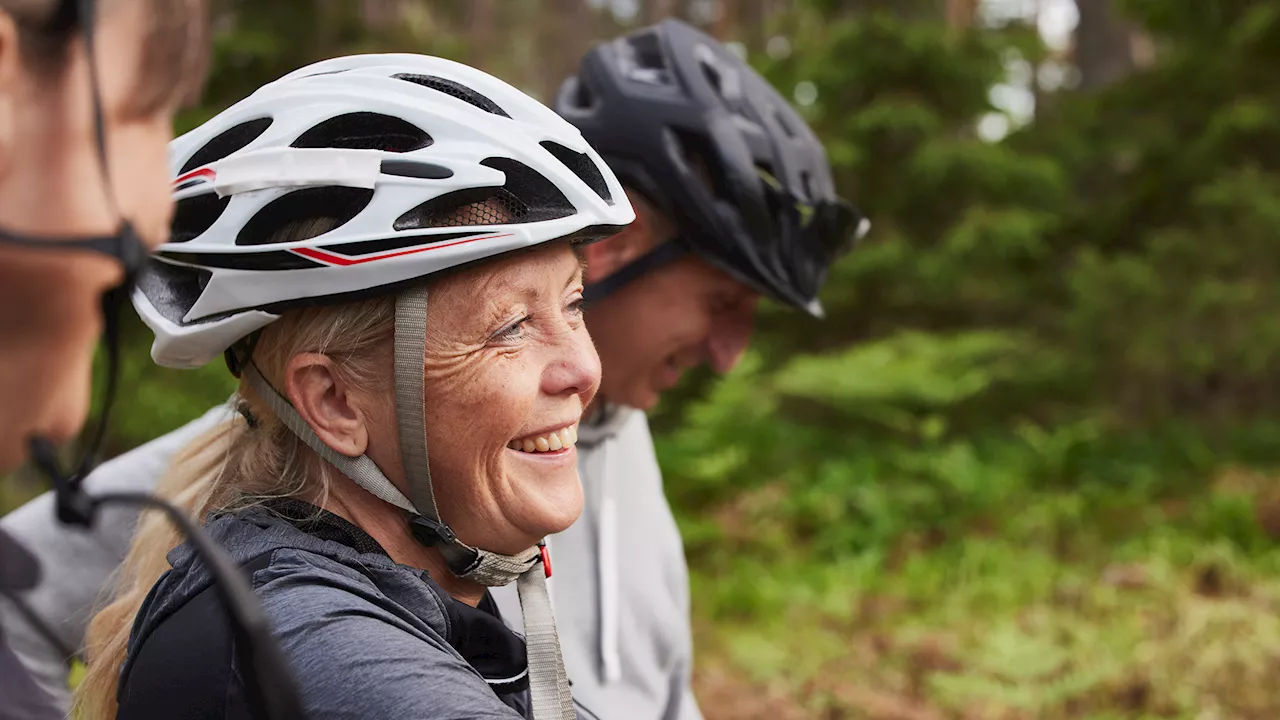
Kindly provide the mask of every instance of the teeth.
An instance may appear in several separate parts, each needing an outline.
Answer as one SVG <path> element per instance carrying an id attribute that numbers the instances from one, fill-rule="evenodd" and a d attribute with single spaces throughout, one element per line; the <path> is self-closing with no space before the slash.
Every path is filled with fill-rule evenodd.
<path id="1" fill-rule="evenodd" d="M 578 437 L 576 424 L 542 436 L 531 438 L 512 440 L 507 447 L 513 450 L 528 452 L 552 452 L 572 447 L 576 444 Z"/>

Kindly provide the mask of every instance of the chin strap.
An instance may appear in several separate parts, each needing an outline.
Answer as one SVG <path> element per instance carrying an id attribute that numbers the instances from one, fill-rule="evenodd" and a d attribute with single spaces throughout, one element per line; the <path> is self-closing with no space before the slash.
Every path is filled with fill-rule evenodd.
<path id="1" fill-rule="evenodd" d="M 440 520 L 430 478 L 425 431 L 424 361 L 427 290 L 421 287 L 406 291 L 397 299 L 394 356 L 397 419 L 403 463 L 412 500 L 404 495 L 367 456 L 350 457 L 339 453 L 324 443 L 290 403 L 261 374 L 250 357 L 243 362 L 242 376 L 280 420 L 317 454 L 372 495 L 410 513 L 409 528 L 419 543 L 439 549 L 454 576 L 488 587 L 504 586 L 516 581 L 524 618 L 530 687 L 535 720 L 572 720 L 576 718 L 546 583 L 551 567 L 542 543 L 512 557 L 472 547 L 460 541 L 450 527 Z"/>
<path id="2" fill-rule="evenodd" d="M 584 302 L 590 306 L 608 297 L 645 274 L 664 266 L 681 257 L 688 252 L 682 242 L 675 240 L 669 240 L 660 244 L 645 254 L 637 258 L 600 281 L 586 286 L 583 295 Z"/>
<path id="3" fill-rule="evenodd" d="M 424 370 L 428 292 L 424 285 L 403 292 L 396 301 L 394 362 L 397 418 L 402 460 L 411 494 L 419 516 L 410 521 L 418 540 L 440 549 L 456 576 L 487 586 L 502 586 L 516 580 L 523 613 L 532 706 L 535 720 L 572 720 L 576 718 L 546 583 L 551 571 L 545 548 L 542 544 L 516 556 L 505 556 L 467 546 L 440 520 L 430 475 L 426 440 Z"/>

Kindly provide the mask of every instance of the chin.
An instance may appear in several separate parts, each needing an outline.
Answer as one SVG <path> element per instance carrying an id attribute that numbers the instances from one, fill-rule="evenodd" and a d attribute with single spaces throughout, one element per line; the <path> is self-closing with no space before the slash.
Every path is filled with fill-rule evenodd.
<path id="1" fill-rule="evenodd" d="M 25 430 L 29 433 L 45 437 L 58 445 L 71 440 L 81 431 L 88 417 L 91 388 L 91 376 L 90 367 L 86 364 L 82 372 L 66 373 L 61 374 L 58 379 L 59 384 L 52 393 L 36 401 L 38 406 L 43 406 L 44 412 L 40 414 L 36 426 Z M 25 442 L 26 436 L 19 439 Z"/>
<path id="2" fill-rule="evenodd" d="M 525 499 L 518 523 L 529 534 L 538 538 L 562 532 L 568 528 L 579 518 L 583 505 L 583 491 L 575 471 L 570 479 L 546 479 L 526 485 L 521 493 Z"/>
<path id="3" fill-rule="evenodd" d="M 547 495 L 541 498 L 538 523 L 542 535 L 548 535 L 562 532 L 570 527 L 577 520 L 581 513 L 583 505 L 583 493 L 580 483 L 575 479 L 571 486 L 563 491 Z"/>

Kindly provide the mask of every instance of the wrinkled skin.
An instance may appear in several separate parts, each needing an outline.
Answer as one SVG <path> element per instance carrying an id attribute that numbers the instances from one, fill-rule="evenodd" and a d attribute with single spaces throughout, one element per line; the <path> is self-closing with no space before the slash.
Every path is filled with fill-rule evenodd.
<path id="1" fill-rule="evenodd" d="M 577 424 L 596 393 L 600 380 L 600 362 L 585 326 L 581 307 L 582 271 L 578 257 L 567 244 L 558 243 L 468 268 L 430 282 L 427 318 L 427 344 L 424 362 L 427 447 L 439 515 L 465 543 L 503 554 L 515 554 L 568 527 L 580 515 L 583 499 L 574 448 L 543 454 L 526 453 L 507 447 L 512 441 Z M 287 393 L 296 408 L 327 445 L 348 456 L 367 454 L 401 490 L 410 495 L 401 462 L 394 399 L 388 386 L 375 390 L 352 387 L 331 358 L 317 352 L 294 355 L 285 371 Z M 454 597 L 475 604 L 484 589 L 453 577 L 436 551 L 423 546 L 410 537 L 402 512 L 346 480 L 337 480 L 324 505 L 369 532 L 398 562 L 427 569 Z"/>
<path id="2" fill-rule="evenodd" d="M 528 548 L 547 535 L 565 530 L 578 516 L 583 502 L 575 449 L 555 454 L 533 454 L 509 449 L 511 440 L 577 424 L 600 384 L 600 362 L 582 319 L 582 267 L 570 247 L 558 245 L 501 260 L 492 266 L 466 271 L 433 285 L 428 314 L 428 336 L 425 368 L 428 451 L 441 516 L 463 540 L 508 555 Z"/>
<path id="3" fill-rule="evenodd" d="M 94 143 L 87 62 L 81 45 L 76 42 L 64 73 L 47 77 L 31 72 L 19 59 L 17 30 L 10 16 L 0 11 L 0 229 L 36 236 L 108 234 L 117 228 L 121 214 L 130 218 L 151 247 L 165 239 L 171 211 L 166 153 L 175 109 L 169 106 L 143 116 L 132 110 L 144 30 L 143 3 L 118 3 L 100 19 L 97 49 L 113 192 L 120 212 L 113 211 L 104 192 Z M 13 468 L 25 455 L 27 438 L 39 434 L 61 443 L 75 435 L 84 423 L 89 406 L 91 360 L 101 328 L 99 300 L 103 292 L 120 282 L 122 270 L 115 260 L 90 253 L 44 252 L 0 247 L 0 472 Z"/>

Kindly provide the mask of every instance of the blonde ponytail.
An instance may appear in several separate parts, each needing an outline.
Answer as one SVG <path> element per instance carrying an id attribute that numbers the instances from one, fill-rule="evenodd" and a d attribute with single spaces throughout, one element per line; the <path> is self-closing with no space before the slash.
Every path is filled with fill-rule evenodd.
<path id="1" fill-rule="evenodd" d="M 332 468 L 294 436 L 242 382 L 238 397 L 254 420 L 252 426 L 237 412 L 178 453 L 157 488 L 158 494 L 202 522 L 212 513 L 253 505 L 273 497 L 299 497 L 323 507 Z M 287 359 L 301 352 L 322 352 L 332 357 L 353 385 L 370 391 L 389 389 L 390 346 L 394 325 L 394 297 L 384 297 L 363 302 L 290 311 L 264 330 L 254 352 L 254 360 L 264 376 L 278 388 Z M 128 553 L 118 572 L 112 599 L 91 621 L 86 638 L 87 673 L 75 692 L 73 716 L 81 720 L 109 720 L 117 715 L 116 691 L 120 668 L 125 659 L 134 618 L 153 585 L 169 569 L 166 554 L 184 540 L 178 531 L 159 513 L 143 513 Z"/>

